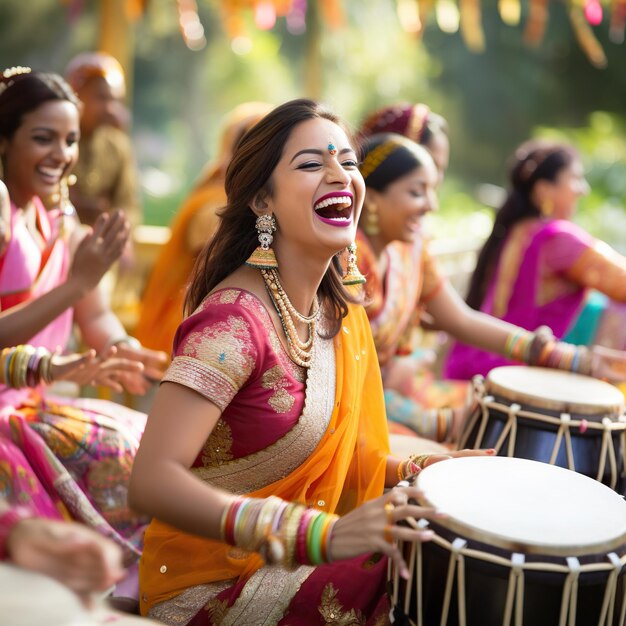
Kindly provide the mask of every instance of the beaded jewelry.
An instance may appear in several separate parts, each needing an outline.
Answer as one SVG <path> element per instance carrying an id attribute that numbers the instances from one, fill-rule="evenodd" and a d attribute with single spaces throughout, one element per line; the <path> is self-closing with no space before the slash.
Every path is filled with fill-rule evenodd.
<path id="1" fill-rule="evenodd" d="M 315 300 L 312 314 L 306 316 L 298 312 L 292 304 L 282 286 L 276 269 L 262 269 L 261 273 L 264 280 L 266 289 L 279 316 L 287 341 L 290 356 L 295 363 L 306 368 L 310 367 L 312 356 L 312 348 L 316 322 L 320 312 L 320 306 L 317 297 Z M 301 341 L 296 328 L 296 321 L 307 324 L 309 331 L 307 341 Z"/>

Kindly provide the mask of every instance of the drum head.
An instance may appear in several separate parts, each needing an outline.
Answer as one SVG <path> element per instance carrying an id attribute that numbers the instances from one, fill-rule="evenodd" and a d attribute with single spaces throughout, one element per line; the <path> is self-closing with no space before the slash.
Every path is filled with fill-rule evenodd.
<path id="1" fill-rule="evenodd" d="M 438 524 L 465 537 L 517 552 L 555 556 L 576 556 L 617 549 L 626 543 L 626 502 L 623 497 L 599 482 L 569 470 L 530 460 L 502 457 L 464 457 L 438 462 L 428 467 L 418 475 L 416 484 L 424 494 L 420 503 L 436 507 L 449 517 L 436 520 Z"/>
<path id="2" fill-rule="evenodd" d="M 528 404 L 550 410 L 577 415 L 603 415 L 620 416 L 624 410 L 624 397 L 620 391 L 611 384 L 592 378 L 569 372 L 544 368 L 520 366 L 506 366 L 495 368 L 489 372 L 486 381 L 487 392 L 520 404 Z"/>

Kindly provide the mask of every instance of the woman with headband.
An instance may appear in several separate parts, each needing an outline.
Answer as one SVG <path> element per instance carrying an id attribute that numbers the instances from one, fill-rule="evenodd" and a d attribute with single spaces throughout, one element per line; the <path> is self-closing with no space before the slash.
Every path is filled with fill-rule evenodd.
<path id="1" fill-rule="evenodd" d="M 601 346 L 621 350 L 626 346 L 626 259 L 602 242 L 595 239 L 571 221 L 579 198 L 589 192 L 580 156 L 570 144 L 535 140 L 522 144 L 516 151 L 510 173 L 510 190 L 504 203 L 499 210 L 491 233 L 481 250 L 466 300 L 469 306 L 529 330 L 545 325 L 558 338 L 584 346 L 596 344 L 591 354 L 602 352 Z M 450 352 L 446 366 L 446 375 L 463 380 L 478 373 L 485 374 L 495 366 L 507 364 L 518 354 L 501 356 L 487 353 L 473 346 L 458 343 Z M 574 370 L 576 355 L 572 354 L 572 361 L 563 364 Z M 546 356 L 540 364 L 546 364 Z"/>
<path id="2" fill-rule="evenodd" d="M 357 236 L 359 267 L 366 278 L 366 307 L 383 373 L 388 418 L 411 428 L 420 435 L 438 440 L 454 440 L 462 419 L 462 410 L 454 404 L 454 394 L 450 392 L 450 406 L 441 406 L 441 398 L 433 398 L 435 391 L 441 396 L 447 383 L 429 388 L 429 380 L 424 381 L 420 360 L 414 357 L 416 346 L 410 341 L 412 331 L 419 323 L 421 313 L 425 311 L 433 318 L 435 327 L 468 344 L 495 355 L 512 356 L 530 363 L 566 368 L 616 379 L 621 378 L 625 354 L 621 352 L 592 350 L 550 340 L 544 333 L 533 333 L 468 307 L 438 271 L 436 264 L 428 252 L 428 244 L 421 230 L 421 221 L 426 214 L 437 209 L 438 173 L 432 158 L 426 149 L 403 136 L 395 134 L 382 134 L 366 138 L 361 169 L 366 185 L 366 198 Z M 546 348 L 541 351 L 541 363 L 537 360 L 539 347 Z M 440 400 L 439 406 L 433 410 L 434 399 Z M 468 369 L 473 361 L 467 361 Z"/>

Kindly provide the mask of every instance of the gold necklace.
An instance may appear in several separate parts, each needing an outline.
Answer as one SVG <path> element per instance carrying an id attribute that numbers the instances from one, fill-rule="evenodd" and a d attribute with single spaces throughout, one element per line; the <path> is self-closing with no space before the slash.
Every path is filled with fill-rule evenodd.
<path id="1" fill-rule="evenodd" d="M 319 316 L 320 309 L 319 302 L 316 297 L 313 313 L 308 316 L 299 313 L 292 304 L 282 286 L 276 269 L 262 269 L 261 271 L 267 291 L 278 314 L 286 337 L 290 356 L 295 363 L 305 368 L 310 367 L 312 356 L 312 347 L 315 330 L 315 324 Z M 307 341 L 302 341 L 298 335 L 294 320 L 307 324 L 309 331 Z"/>

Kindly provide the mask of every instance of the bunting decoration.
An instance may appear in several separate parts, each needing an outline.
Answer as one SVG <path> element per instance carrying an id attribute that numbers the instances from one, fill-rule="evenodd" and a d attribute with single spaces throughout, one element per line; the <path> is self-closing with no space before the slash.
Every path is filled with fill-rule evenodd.
<path id="1" fill-rule="evenodd" d="M 607 66 L 607 57 L 594 29 L 601 28 L 608 22 L 608 32 L 610 43 L 624 44 L 626 27 L 626 0 L 497 0 L 497 9 L 501 20 L 507 27 L 523 27 L 523 41 L 530 46 L 539 46 L 545 39 L 551 5 L 559 2 L 566 5 L 573 33 L 579 45 L 591 63 L 600 69 Z M 247 32 L 249 22 L 245 14 L 252 15 L 256 29 L 268 31 L 275 27 L 279 19 L 284 19 L 289 33 L 300 36 L 306 32 L 309 3 L 314 2 L 323 27 L 336 29 L 348 26 L 344 6 L 352 2 L 356 4 L 364 0 L 219 0 L 223 27 L 231 41 L 232 50 L 243 55 L 253 47 Z M 440 31 L 451 34 L 459 32 L 469 50 L 479 54 L 487 48 L 482 22 L 483 6 L 490 6 L 479 0 L 394 0 L 400 28 L 416 37 L 421 36 L 434 13 L 434 19 Z M 197 0 L 175 0 L 178 10 L 180 30 L 186 45 L 192 50 L 201 50 L 206 44 L 204 28 L 198 15 Z M 149 0 L 120 0 L 128 22 L 138 20 L 150 5 Z M 72 22 L 84 7 L 84 0 L 59 0 L 68 8 L 68 17 Z"/>
<path id="2" fill-rule="evenodd" d="M 619 44 L 624 43 L 626 26 L 626 0 L 497 0 L 498 13 L 503 23 L 510 27 L 523 27 L 523 41 L 530 46 L 537 47 L 543 42 L 546 34 L 551 5 L 560 2 L 566 6 L 574 35 L 580 47 L 592 65 L 598 68 L 604 68 L 607 64 L 607 56 L 593 29 L 602 27 L 608 16 L 609 26 L 609 38 L 612 43 Z M 476 53 L 482 52 L 487 48 L 482 23 L 482 6 L 492 6 L 477 0 L 396 0 L 400 25 L 407 32 L 421 34 L 428 24 L 425 18 L 430 7 L 434 4 L 435 21 L 441 31 L 452 34 L 460 30 L 461 35 L 468 49 Z"/>

